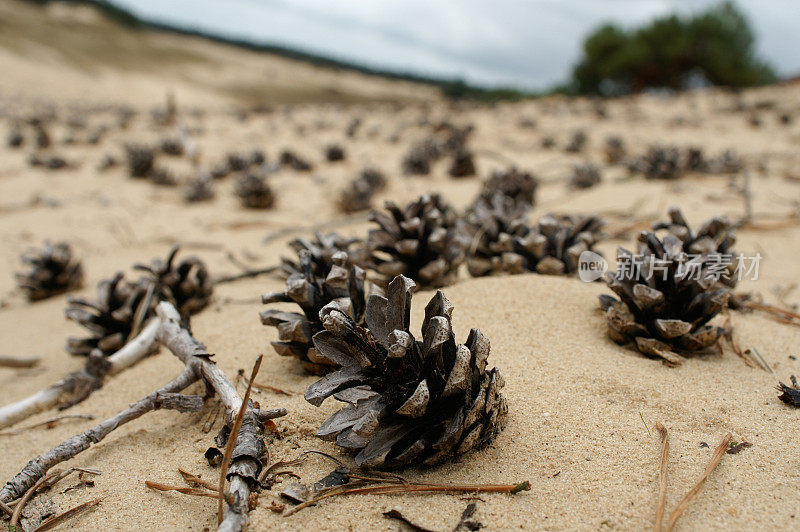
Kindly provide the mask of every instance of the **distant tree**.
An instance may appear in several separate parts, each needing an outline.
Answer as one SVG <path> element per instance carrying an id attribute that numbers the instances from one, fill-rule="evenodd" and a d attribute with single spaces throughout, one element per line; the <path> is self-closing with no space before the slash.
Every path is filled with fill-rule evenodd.
<path id="1" fill-rule="evenodd" d="M 747 20 L 732 2 L 725 2 L 706 11 L 687 17 L 672 15 L 655 19 L 643 27 L 626 30 L 612 24 L 603 25 L 586 38 L 583 45 L 583 56 L 572 73 L 572 86 L 578 93 L 613 95 L 637 92 L 650 88 L 683 89 L 702 84 L 742 87 L 759 85 L 773 81 L 775 76 L 770 66 L 757 58 L 753 49 L 755 38 Z"/>

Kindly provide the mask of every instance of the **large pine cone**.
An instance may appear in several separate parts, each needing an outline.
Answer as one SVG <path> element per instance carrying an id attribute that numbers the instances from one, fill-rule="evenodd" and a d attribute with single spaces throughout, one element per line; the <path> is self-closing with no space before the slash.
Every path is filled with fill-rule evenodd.
<path id="1" fill-rule="evenodd" d="M 707 324 L 727 303 L 730 291 L 717 282 L 708 266 L 710 256 L 702 255 L 689 259 L 679 238 L 669 233 L 661 241 L 653 232 L 642 232 L 639 238 L 640 244 L 639 257 L 635 257 L 627 250 L 620 248 L 618 252 L 618 271 L 606 276 L 607 284 L 621 299 L 606 295 L 600 296 L 601 307 L 606 311 L 609 336 L 619 344 L 634 343 L 640 352 L 649 356 L 663 358 L 668 364 L 679 364 L 682 359 L 679 354 L 705 350 L 715 344 L 724 331 L 721 327 Z"/>
<path id="2" fill-rule="evenodd" d="M 370 253 L 365 265 L 381 274 L 383 286 L 396 276 L 401 274 L 411 278 L 425 287 L 442 287 L 455 281 L 459 265 L 463 262 L 467 241 L 466 231 L 455 210 L 444 203 L 438 194 L 425 195 L 401 208 L 390 200 L 384 204 L 388 213 L 373 210 L 369 218 L 381 227 L 369 231 L 367 246 Z"/>
<path id="3" fill-rule="evenodd" d="M 201 311 L 209 304 L 213 291 L 213 284 L 204 262 L 195 256 L 188 257 L 175 264 L 175 258 L 179 250 L 179 246 L 174 246 L 165 260 L 157 258 L 152 260 L 149 266 L 138 264 L 133 268 L 144 271 L 152 275 L 156 283 L 158 300 L 172 302 L 184 319 Z"/>
<path id="4" fill-rule="evenodd" d="M 472 329 L 465 344 L 456 344 L 451 322 L 452 306 L 441 291 L 437 292 L 426 307 L 421 340 L 416 340 L 409 330 L 411 295 L 414 282 L 399 275 L 388 286 L 388 299 L 377 295 L 370 296 L 366 313 L 367 328 L 360 326 L 335 306 L 326 307 L 321 314 L 325 330 L 315 335 L 314 340 L 319 355 L 342 367 L 309 386 L 304 397 L 314 405 L 319 405 L 329 396 L 351 404 L 337 412 L 323 423 L 316 434 L 356 453 L 355 464 L 372 468 L 391 469 L 413 464 L 433 465 L 489 444 L 506 424 L 507 404 L 501 393 L 504 382 L 497 368 L 486 370 L 490 341 L 477 329 Z"/>
<path id="5" fill-rule="evenodd" d="M 150 281 L 142 281 L 135 283 L 123 281 L 123 275 L 120 271 L 111 279 L 102 280 L 98 285 L 96 302 L 80 297 L 68 297 L 69 306 L 66 310 L 66 316 L 88 330 L 91 336 L 85 338 L 68 338 L 65 350 L 73 355 L 87 356 L 95 349 L 99 349 L 104 356 L 109 356 L 125 345 L 131 338 L 133 330 L 135 314 L 147 297 Z M 158 301 L 154 296 L 145 315 L 152 313 Z"/>
<path id="6" fill-rule="evenodd" d="M 524 271 L 522 256 L 514 252 L 514 240 L 523 237 L 530 232 L 527 220 L 529 207 L 523 203 L 517 203 L 501 193 L 496 193 L 489 201 L 479 198 L 467 214 L 467 222 L 470 230 L 471 238 L 467 254 L 467 269 L 472 276 L 481 276 L 503 272 L 515 274 Z"/>
<path id="7" fill-rule="evenodd" d="M 566 215 L 560 216 L 548 215 L 541 218 L 538 223 L 525 236 L 514 239 L 514 252 L 522 257 L 522 268 L 542 274 L 557 275 L 576 273 L 581 253 L 593 250 L 593 246 L 601 237 L 602 219 L 594 216 L 576 216 Z"/>
<path id="8" fill-rule="evenodd" d="M 499 192 L 515 201 L 529 206 L 533 206 L 535 202 L 535 194 L 539 181 L 529 173 L 521 171 L 513 167 L 504 170 L 500 169 L 495 170 L 489 179 L 484 182 L 480 195 L 483 199 L 491 201 L 492 196 Z"/>
<path id="9" fill-rule="evenodd" d="M 298 238 L 290 242 L 290 247 L 300 256 L 304 251 L 309 253 L 312 268 L 312 272 L 315 277 L 324 279 L 335 265 L 334 258 L 338 253 L 346 253 L 352 261 L 358 263 L 352 255 L 357 253 L 351 247 L 360 240 L 356 238 L 344 237 L 334 232 L 326 234 L 317 231 L 313 239 Z M 283 257 L 281 261 L 281 268 L 286 277 L 299 273 L 304 274 L 304 269 L 299 262 Z"/>
<path id="10" fill-rule="evenodd" d="M 359 324 L 363 321 L 365 306 L 364 281 L 364 271 L 357 266 L 348 265 L 347 253 L 337 252 L 332 259 L 332 266 L 325 276 L 319 277 L 315 274 L 311 253 L 302 249 L 299 253 L 301 271 L 293 274 L 287 279 L 286 288 L 283 292 L 276 292 L 263 295 L 262 302 L 266 304 L 281 302 L 295 302 L 303 313 L 268 310 L 260 313 L 262 324 L 277 327 L 280 341 L 271 343 L 279 355 L 297 357 L 308 372 L 321 375 L 337 369 L 337 365 L 317 355 L 317 351 L 312 342 L 313 335 L 323 330 L 320 314 L 322 308 L 334 302 L 339 309 Z"/>
<path id="11" fill-rule="evenodd" d="M 29 301 L 36 301 L 44 299 L 82 287 L 84 277 L 82 265 L 73 255 L 71 248 L 68 243 L 64 242 L 53 244 L 46 242 L 41 250 L 36 250 L 23 254 L 21 258 L 22 262 L 28 266 L 28 270 L 16 274 L 18 286 L 25 294 Z"/>

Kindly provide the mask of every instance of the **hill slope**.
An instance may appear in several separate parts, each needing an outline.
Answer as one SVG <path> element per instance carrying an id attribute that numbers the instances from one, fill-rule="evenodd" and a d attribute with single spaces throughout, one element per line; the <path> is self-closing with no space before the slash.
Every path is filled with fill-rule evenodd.
<path id="1" fill-rule="evenodd" d="M 321 101 L 341 103 L 394 100 L 432 100 L 438 98 L 438 89 L 425 84 L 394 80 L 338 69 L 321 67 L 263 52 L 251 51 L 195 37 L 147 28 L 127 27 L 107 18 L 91 7 L 58 3 L 49 4 L 42 7 L 14 0 L 0 3 L 0 61 L 4 66 L 4 74 L 0 79 L 0 91 L 8 95 L 22 94 L 46 98 L 55 97 L 77 100 L 89 95 L 95 99 L 135 103 L 162 98 L 166 91 L 175 91 L 183 102 L 234 102 L 248 105 Z"/>

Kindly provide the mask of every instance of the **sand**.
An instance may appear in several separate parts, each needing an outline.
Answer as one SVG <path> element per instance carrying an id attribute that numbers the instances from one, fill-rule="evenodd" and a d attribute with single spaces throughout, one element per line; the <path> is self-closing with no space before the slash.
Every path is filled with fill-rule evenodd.
<path id="1" fill-rule="evenodd" d="M 450 179 L 442 162 L 428 178 L 405 178 L 399 174 L 400 157 L 410 143 L 426 134 L 421 119 L 474 123 L 479 174 L 485 177 L 503 155 L 544 178 L 532 219 L 549 212 L 606 214 L 611 228 L 663 218 L 668 205 L 679 204 L 693 225 L 717 213 L 739 218 L 745 208 L 735 180 L 722 176 L 688 176 L 675 182 L 647 182 L 620 169 L 605 169 L 602 185 L 579 193 L 565 187 L 572 165 L 587 160 L 602 162 L 602 143 L 608 134 L 620 135 L 634 153 L 657 141 L 701 146 L 711 155 L 733 148 L 749 162 L 755 219 L 762 227 L 741 229 L 736 249 L 763 255 L 759 281 L 741 283 L 740 289 L 776 303 L 775 291 L 800 282 L 796 250 L 800 227 L 779 222 L 798 208 L 797 155 L 800 121 L 780 126 L 776 111 L 765 111 L 762 128 L 750 128 L 745 115 L 728 111 L 736 97 L 714 89 L 675 97 L 643 96 L 605 103 L 608 118 L 598 119 L 590 101 L 554 99 L 477 108 L 431 104 L 428 109 L 368 103 L 342 107 L 324 103 L 277 107 L 275 112 L 238 120 L 228 97 L 174 90 L 182 112 L 202 99 L 206 115 L 182 114 L 209 167 L 230 150 L 261 148 L 274 160 L 281 149 L 291 147 L 317 165 L 311 175 L 284 171 L 270 179 L 279 196 L 274 211 L 243 211 L 232 194 L 232 179 L 219 182 L 214 202 L 186 206 L 179 191 L 129 179 L 123 167 L 100 174 L 94 168 L 105 153 L 118 153 L 125 141 L 154 141 L 172 130 L 153 131 L 146 111 L 164 104 L 157 74 L 145 81 L 155 87 L 150 97 L 125 89 L 135 73 L 108 73 L 102 84 L 112 90 L 106 96 L 59 99 L 58 87 L 41 85 L 27 98 L 19 81 L 25 75 L 53 76 L 52 71 L 26 68 L 15 79 L 13 70 L 0 81 L 0 103 L 6 116 L 24 115 L 49 102 L 67 117 L 69 105 L 92 106 L 109 96 L 142 112 L 127 132 L 113 130 L 99 146 L 57 146 L 56 151 L 80 166 L 56 172 L 27 167 L 28 149 L 0 148 L 0 354 L 40 356 L 41 366 L 24 370 L 0 369 L 0 403 L 5 404 L 41 388 L 83 365 L 62 351 L 67 337 L 82 332 L 63 317 L 66 295 L 29 305 L 13 287 L 20 253 L 46 239 L 70 241 L 84 261 L 88 284 L 79 294 L 92 297 L 97 281 L 166 253 L 174 242 L 205 259 L 216 276 L 238 272 L 227 256 L 228 252 L 254 267 L 274 264 L 289 251 L 287 242 L 316 228 L 363 236 L 369 226 L 365 219 L 345 220 L 335 209 L 331 197 L 366 164 L 384 169 L 391 185 L 379 198 L 406 202 L 427 191 L 439 191 L 458 208 L 465 207 L 480 188 L 480 178 Z M 678 524 L 681 530 L 791 529 L 800 521 L 800 453 L 796 436 L 800 411 L 779 403 L 774 386 L 800 370 L 797 353 L 798 330 L 756 313 L 732 315 L 738 342 L 759 351 L 776 374 L 749 366 L 731 351 L 692 358 L 672 369 L 609 341 L 596 296 L 609 291 L 601 284 L 532 274 L 470 280 L 463 271 L 458 282 L 444 291 L 455 307 L 454 328 L 462 341 L 471 327 L 479 327 L 492 341 L 490 361 L 505 377 L 510 422 L 491 447 L 432 470 L 403 470 L 408 479 L 444 483 L 514 483 L 529 479 L 533 490 L 516 496 L 482 494 L 475 517 L 490 530 L 645 529 L 653 527 L 658 487 L 659 440 L 653 424 L 661 421 L 671 433 L 667 514 L 698 479 L 718 442 L 728 432 L 753 446 L 723 460 Z M 218 474 L 202 458 L 214 435 L 200 430 L 209 410 L 196 414 L 154 412 L 113 432 L 107 439 L 67 464 L 101 470 L 94 487 L 62 493 L 69 480 L 47 495 L 59 511 L 101 496 L 102 505 L 63 528 L 198 530 L 215 527 L 214 500 L 153 492 L 144 486 L 145 480 L 179 484 L 178 466 L 213 480 Z M 335 407 L 330 401 L 318 409 L 303 401 L 302 392 L 312 381 L 293 360 L 277 356 L 269 346 L 277 331 L 259 324 L 260 294 L 282 288 L 282 280 L 268 276 L 218 286 L 212 306 L 192 319 L 192 328 L 230 377 L 265 353 L 258 381 L 292 392 L 290 397 L 259 390 L 253 396 L 262 405 L 289 409 L 268 439 L 271 461 L 291 460 L 306 450 L 320 450 L 345 460 L 349 457 L 313 434 Z M 261 492 L 257 508 L 251 512 L 251 529 L 396 530 L 400 525 L 381 514 L 396 507 L 414 522 L 435 530 L 451 530 L 467 503 L 460 495 L 354 496 L 329 500 L 287 518 L 268 509 L 286 483 Z M 109 380 L 85 402 L 67 411 L 104 419 L 169 381 L 182 365 L 164 350 Z M 39 428 L 0 437 L 0 479 L 10 479 L 31 458 L 94 422 L 75 419 L 50 429 Z M 800 96 L 796 84 L 744 92 L 744 102 L 777 101 L 780 109 L 798 111 Z M 319 457 L 295 469 L 305 482 L 314 482 L 332 470 L 331 463 Z M 590 138 L 586 154 L 565 154 L 562 148 L 574 130 L 585 128 Z M 324 163 L 323 148 L 332 141 L 343 143 L 348 156 L 342 163 Z M 599 245 L 607 257 L 633 241 L 630 235 Z M 417 328 L 430 291 L 414 296 L 413 316 Z M 345 126 L 357 115 L 364 123 L 354 139 L 344 137 Z M 191 175 L 188 163 L 163 159 L 181 178 Z M 77 75 L 65 82 L 70 94 L 80 95 L 83 81 Z M 559 148 L 545 151 L 538 146 L 544 135 L 555 135 Z M 48 411 L 21 423 L 22 427 L 56 415 Z M 537 121 L 534 129 L 517 126 L 523 116 Z M 92 122 L 111 122 L 111 115 L 95 114 Z M 34 61 L 25 55 L 16 55 L 14 65 Z M 800 294 L 789 292 L 787 303 L 800 303 Z M 0 122 L 0 133 L 5 137 L 10 119 Z M 614 214 L 632 209 L 632 220 Z M 66 132 L 54 126 L 55 141 Z"/>

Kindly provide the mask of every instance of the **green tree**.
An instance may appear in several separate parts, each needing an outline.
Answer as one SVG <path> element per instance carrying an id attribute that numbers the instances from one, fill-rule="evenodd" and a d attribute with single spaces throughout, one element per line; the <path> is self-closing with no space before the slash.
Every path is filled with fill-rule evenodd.
<path id="1" fill-rule="evenodd" d="M 684 17 L 675 14 L 655 19 L 644 26 L 628 30 L 609 24 L 599 27 L 584 41 L 582 58 L 572 72 L 572 86 L 578 93 L 615 95 L 641 91 L 648 88 L 661 87 L 680 89 L 690 87 L 698 83 L 736 87 L 755 86 L 773 81 L 775 76 L 770 66 L 757 58 L 753 49 L 755 38 L 746 18 L 730 1 L 692 16 Z"/>

